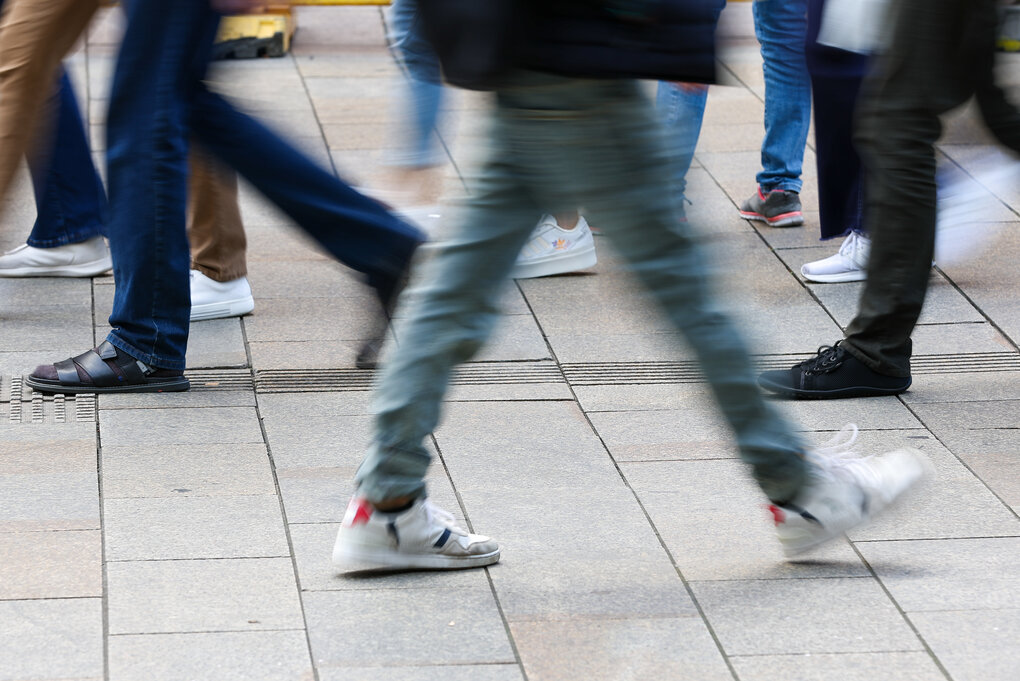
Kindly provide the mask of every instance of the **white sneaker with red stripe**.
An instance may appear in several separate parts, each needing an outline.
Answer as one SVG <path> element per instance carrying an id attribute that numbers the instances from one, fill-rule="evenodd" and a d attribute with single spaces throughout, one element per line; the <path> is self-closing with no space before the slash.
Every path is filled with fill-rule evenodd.
<path id="1" fill-rule="evenodd" d="M 497 544 L 487 537 L 470 533 L 456 526 L 453 516 L 435 506 L 425 497 L 416 500 L 409 509 L 398 513 L 389 513 L 377 510 L 363 498 L 355 497 L 350 501 L 334 546 L 332 559 L 335 565 L 346 571 L 416 569 L 454 569 L 480 567 L 496 563 L 500 557 L 500 550 Z"/>
<path id="2" fill-rule="evenodd" d="M 770 506 L 779 539 L 787 556 L 796 555 L 842 535 L 850 529 L 863 525 L 882 512 L 929 472 L 932 466 L 919 450 L 908 448 L 863 458 L 851 451 L 858 432 L 856 425 L 845 426 L 832 440 L 809 453 L 808 460 L 812 465 L 807 485 L 792 503 Z"/>

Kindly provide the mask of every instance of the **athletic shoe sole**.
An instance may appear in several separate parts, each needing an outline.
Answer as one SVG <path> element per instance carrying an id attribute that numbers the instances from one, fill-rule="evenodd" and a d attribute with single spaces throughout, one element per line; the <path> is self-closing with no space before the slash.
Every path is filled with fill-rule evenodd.
<path id="1" fill-rule="evenodd" d="M 190 322 L 226 318 L 238 317 L 251 313 L 254 308 L 254 301 L 252 295 L 247 297 L 228 301 L 223 301 L 191 306 Z"/>
<path id="2" fill-rule="evenodd" d="M 745 219 L 756 221 L 763 222 L 773 227 L 790 227 L 803 225 L 804 221 L 802 212 L 794 212 L 783 214 L 769 218 L 761 214 L 747 211 L 740 211 L 740 215 Z"/>
<path id="3" fill-rule="evenodd" d="M 455 557 L 436 554 L 406 554 L 385 550 L 375 550 L 338 544 L 334 548 L 332 558 L 333 564 L 345 571 L 390 571 L 412 569 L 450 570 L 482 567 L 496 563 L 500 558 L 500 549 L 489 553 L 466 557 Z"/>
<path id="4" fill-rule="evenodd" d="M 565 254 L 559 254 L 516 265 L 511 274 L 511 278 L 516 279 L 536 278 L 576 272 L 595 266 L 597 262 L 597 256 L 595 248 L 592 244 L 589 248 L 575 251 L 569 251 Z"/>
<path id="5" fill-rule="evenodd" d="M 34 266 L 5 269 L 0 269 L 0 277 L 20 278 L 35 277 L 55 277 L 84 278 L 98 276 L 112 269 L 112 262 L 109 256 L 101 259 L 87 263 L 73 265 L 51 266 Z"/>
<path id="6" fill-rule="evenodd" d="M 815 275 L 805 273 L 802 269 L 801 273 L 805 280 L 816 283 L 845 283 L 850 282 L 865 281 L 867 277 L 865 270 L 859 270 L 834 274 Z"/>
<path id="7" fill-rule="evenodd" d="M 771 392 L 790 397 L 801 399 L 831 399 L 886 396 L 900 394 L 908 390 L 912 382 L 912 378 L 908 378 L 906 383 L 903 387 L 881 388 L 870 386 L 854 386 L 830 390 L 807 390 L 795 388 L 765 379 L 759 378 L 758 382 L 761 387 Z"/>

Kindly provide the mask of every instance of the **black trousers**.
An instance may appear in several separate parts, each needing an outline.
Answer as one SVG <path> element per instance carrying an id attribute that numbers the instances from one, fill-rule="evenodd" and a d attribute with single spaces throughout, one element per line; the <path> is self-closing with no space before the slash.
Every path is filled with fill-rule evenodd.
<path id="1" fill-rule="evenodd" d="M 858 111 L 856 142 L 866 169 L 866 222 L 872 242 L 867 281 L 860 298 L 858 314 L 848 327 L 843 347 L 875 371 L 894 376 L 910 376 L 911 334 L 921 312 L 929 280 L 935 240 L 936 208 L 936 163 L 933 146 L 942 131 L 940 116 L 975 95 L 988 128 L 1003 144 L 1020 153 L 1020 111 L 1008 103 L 993 79 L 994 54 L 997 20 L 995 0 L 897 0 L 891 46 L 877 59 L 864 85 Z"/>

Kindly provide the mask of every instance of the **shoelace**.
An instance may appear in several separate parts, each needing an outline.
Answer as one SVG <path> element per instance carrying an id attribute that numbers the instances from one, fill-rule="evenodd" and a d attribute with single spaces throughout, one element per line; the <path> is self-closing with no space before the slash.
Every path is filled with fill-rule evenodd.
<path id="1" fill-rule="evenodd" d="M 811 375 L 815 374 L 828 373 L 838 368 L 843 362 L 845 351 L 839 347 L 839 340 L 833 346 L 822 346 L 818 348 L 816 356 L 798 364 L 797 367 L 802 368 L 806 374 Z"/>
<path id="2" fill-rule="evenodd" d="M 810 455 L 811 459 L 826 474 L 849 481 L 868 489 L 876 488 L 881 482 L 874 468 L 868 462 L 874 455 L 863 456 L 854 450 L 854 445 L 857 439 L 859 430 L 856 424 L 851 423 L 846 425 L 831 439 L 811 450 Z"/>

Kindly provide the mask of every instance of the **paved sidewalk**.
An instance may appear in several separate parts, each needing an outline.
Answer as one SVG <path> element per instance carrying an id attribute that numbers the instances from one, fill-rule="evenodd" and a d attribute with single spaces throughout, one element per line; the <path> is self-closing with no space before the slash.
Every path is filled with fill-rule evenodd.
<path id="1" fill-rule="evenodd" d="M 761 502 L 692 364 L 602 240 L 593 273 L 518 282 L 507 289 L 501 327 L 484 355 L 458 372 L 443 423 L 433 439 L 432 493 L 439 503 L 503 545 L 504 561 L 488 570 L 354 578 L 335 575 L 329 563 L 331 546 L 369 431 L 370 374 L 353 368 L 354 353 L 369 332 L 368 295 L 355 278 L 310 247 L 277 211 L 247 188 L 242 191 L 256 309 L 250 317 L 193 324 L 188 358 L 194 390 L 184 394 L 44 399 L 19 383 L 35 365 L 79 353 L 106 335 L 113 280 L 0 280 L 0 680 L 202 681 L 207 680 L 430 681 L 669 680 L 1014 681 L 1020 677 L 1020 320 L 1020 186 L 998 197 L 995 246 L 968 264 L 938 266 L 916 341 L 916 383 L 901 397 L 849 401 L 776 403 L 818 443 L 849 421 L 861 425 L 861 448 L 873 452 L 910 444 L 927 452 L 938 477 L 905 507 L 798 563 L 784 562 Z M 778 230 L 741 221 L 735 206 L 752 191 L 762 130 L 762 71 L 746 5 L 737 5 L 724 64 L 736 85 L 713 88 L 696 163 L 690 174 L 691 218 L 704 230 L 727 296 L 763 366 L 783 366 L 838 338 L 854 312 L 859 284 L 808 285 L 799 277 L 800 264 L 834 252 L 836 244 L 818 242 L 813 153 L 806 155 L 805 228 Z M 224 64 L 215 73 L 221 88 L 357 183 L 378 186 L 400 74 L 384 46 L 382 17 L 376 8 L 303 8 L 295 50 L 287 58 Z M 88 103 L 98 158 L 118 16 L 107 13 L 71 63 Z M 447 186 L 462 191 L 459 173 L 477 144 L 485 97 L 457 92 Z M 968 171 L 991 147 L 966 112 L 951 123 L 940 149 L 945 160 Z M 35 215 L 26 181 L 5 206 L 0 248 L 23 243 Z"/>

